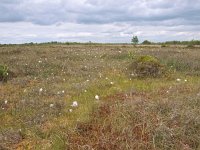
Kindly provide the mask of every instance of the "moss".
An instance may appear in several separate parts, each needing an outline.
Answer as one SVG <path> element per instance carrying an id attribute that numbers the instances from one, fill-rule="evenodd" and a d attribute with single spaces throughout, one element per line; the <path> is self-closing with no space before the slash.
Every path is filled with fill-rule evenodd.
<path id="1" fill-rule="evenodd" d="M 145 56 L 141 56 L 135 59 L 135 60 L 131 66 L 131 69 L 137 77 L 159 77 L 163 75 L 165 71 L 165 67 L 162 65 L 158 59 L 152 56 L 146 55 Z"/>
<path id="2" fill-rule="evenodd" d="M 162 44 L 161 47 L 163 48 L 168 46 L 166 44 Z"/>
<path id="3" fill-rule="evenodd" d="M 158 63 L 159 62 L 157 58 L 154 57 L 149 55 L 144 55 L 146 56 L 139 56 L 141 57 L 137 58 L 137 62 L 141 63 L 145 63 L 149 62 L 154 63 Z"/>

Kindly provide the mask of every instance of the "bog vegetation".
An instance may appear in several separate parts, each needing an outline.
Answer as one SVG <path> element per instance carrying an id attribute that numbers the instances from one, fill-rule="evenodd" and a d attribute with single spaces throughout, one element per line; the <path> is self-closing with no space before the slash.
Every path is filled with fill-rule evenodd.
<path id="1" fill-rule="evenodd" d="M 133 63 L 132 63 L 131 67 L 133 71 L 133 76 L 141 77 L 145 78 L 143 77 L 159 77 L 163 75 L 164 75 L 165 71 L 165 68 L 158 59 L 152 56 L 146 55 L 144 56 L 140 56 L 134 59 Z"/>
<path id="2" fill-rule="evenodd" d="M 8 76 L 8 67 L 4 65 L 0 65 L 0 81 L 6 81 Z"/>
<path id="3" fill-rule="evenodd" d="M 97 44 L 74 44 L 49 43 L 45 44 L 1 45 L 0 50 L 0 80 L 0 149 L 30 149 L 63 150 L 67 149 L 72 150 L 93 149 L 102 150 L 157 149 L 185 150 L 194 149 L 200 149 L 200 48 L 195 46 L 194 47 L 182 46 L 162 46 L 158 45 L 150 46 L 115 45 Z M 11 74 L 15 76 L 7 78 Z"/>

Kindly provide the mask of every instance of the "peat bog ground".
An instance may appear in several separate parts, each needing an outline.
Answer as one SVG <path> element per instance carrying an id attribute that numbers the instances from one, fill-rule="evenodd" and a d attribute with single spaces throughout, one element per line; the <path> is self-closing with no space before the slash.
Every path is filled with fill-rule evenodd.
<path id="1" fill-rule="evenodd" d="M 0 149 L 17 149 L 60 150 L 64 149 L 77 150 L 111 150 L 150 149 L 154 150 L 161 149 L 171 149 L 184 150 L 200 149 L 200 48 L 196 47 L 156 46 L 109 45 L 91 45 L 40 44 L 38 45 L 14 45 L 0 46 L 0 65 L 6 65 L 8 68 L 8 76 L 6 81 L 0 81 Z M 165 67 L 167 71 L 166 75 L 157 77 L 137 77 L 130 66 L 138 57 L 147 55 L 154 57 Z"/>

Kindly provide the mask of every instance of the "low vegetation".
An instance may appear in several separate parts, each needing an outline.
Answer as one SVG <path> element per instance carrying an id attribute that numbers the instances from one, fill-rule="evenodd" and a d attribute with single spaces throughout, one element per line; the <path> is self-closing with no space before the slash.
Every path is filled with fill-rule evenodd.
<path id="1" fill-rule="evenodd" d="M 158 77 L 162 76 L 165 72 L 166 68 L 165 70 L 164 64 L 163 66 L 158 59 L 152 56 L 146 55 L 144 56 L 140 56 L 136 58 L 135 59 L 131 66 L 131 68 L 133 71 L 133 76 L 142 77 L 142 78 L 147 77 Z"/>
<path id="2" fill-rule="evenodd" d="M 103 149 L 107 150 L 116 149 L 126 150 L 133 149 L 168 149 L 187 150 L 200 148 L 200 77 L 200 67 L 199 60 L 200 52 L 198 47 L 180 47 L 142 46 L 123 45 L 85 44 L 86 45 L 76 44 L 69 45 L 58 43 L 48 43 L 50 44 L 10 45 L 2 45 L 0 48 L 0 64 L 6 64 L 9 68 L 4 66 L 0 67 L 1 72 L 0 91 L 0 149 L 29 149 L 60 150 L 95 149 L 99 150 Z M 16 75 L 12 78 L 5 76 L 6 74 Z M 8 82 L 1 82 L 7 78 Z"/>
<path id="3" fill-rule="evenodd" d="M 0 65 L 0 81 L 6 81 L 8 76 L 8 67 L 4 65 Z"/>

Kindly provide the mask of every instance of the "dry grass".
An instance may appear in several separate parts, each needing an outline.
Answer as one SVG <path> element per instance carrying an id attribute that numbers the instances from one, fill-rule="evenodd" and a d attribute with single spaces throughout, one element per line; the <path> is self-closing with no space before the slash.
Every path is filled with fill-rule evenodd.
<path id="1" fill-rule="evenodd" d="M 199 48 L 194 48 L 190 49 L 183 47 L 134 47 L 126 45 L 50 45 L 17 45 L 13 46 L 0 46 L 0 64 L 6 64 L 13 75 L 9 78 L 7 83 L 0 83 L 0 149 L 111 149 L 199 149 L 200 133 L 200 114 L 199 110 L 200 92 L 200 80 L 199 76 L 200 70 L 199 58 L 200 54 Z M 148 78 L 140 79 L 133 77 L 128 67 L 132 62 L 134 57 L 145 54 L 155 56 L 163 63 L 167 65 L 170 72 L 170 76 L 159 78 Z M 71 107 L 73 101 L 78 101 L 78 107 Z M 95 95 L 99 95 L 100 100 L 95 100 Z"/>

